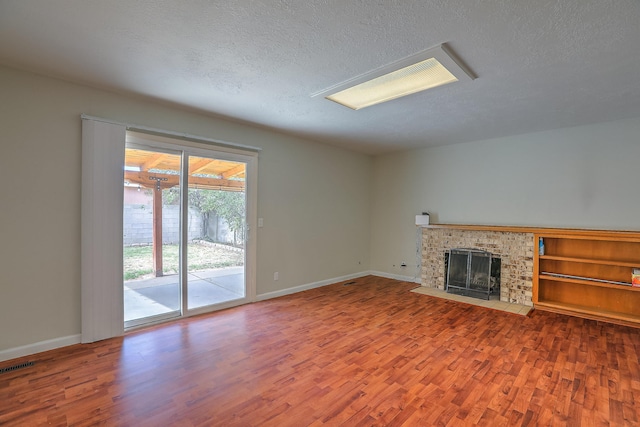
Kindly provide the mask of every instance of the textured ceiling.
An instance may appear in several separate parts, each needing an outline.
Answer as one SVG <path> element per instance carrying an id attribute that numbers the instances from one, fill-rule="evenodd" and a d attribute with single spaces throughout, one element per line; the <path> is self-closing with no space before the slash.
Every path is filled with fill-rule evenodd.
<path id="1" fill-rule="evenodd" d="M 424 146 L 441 145 L 640 116 L 640 0 L 427 0 L 385 1 L 347 0 L 262 0 L 230 1 L 194 0 L 0 0 L 0 64 L 100 87 L 140 94 L 372 154 Z M 335 84 L 442 43 L 446 43 L 477 76 L 477 80 L 449 85 L 357 111 L 310 95 Z"/>

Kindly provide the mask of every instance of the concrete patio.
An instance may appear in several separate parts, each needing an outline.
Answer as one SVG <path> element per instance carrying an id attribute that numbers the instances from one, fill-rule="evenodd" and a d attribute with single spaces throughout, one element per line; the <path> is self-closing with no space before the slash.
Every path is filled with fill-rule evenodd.
<path id="1" fill-rule="evenodd" d="M 179 276 L 175 274 L 151 279 L 129 281 L 124 283 L 124 304 L 125 322 L 172 312 L 180 311 L 180 297 Z M 196 271 L 187 274 L 188 292 L 188 308 L 191 309 L 226 302 L 244 297 L 245 288 L 244 283 L 244 266 Z"/>

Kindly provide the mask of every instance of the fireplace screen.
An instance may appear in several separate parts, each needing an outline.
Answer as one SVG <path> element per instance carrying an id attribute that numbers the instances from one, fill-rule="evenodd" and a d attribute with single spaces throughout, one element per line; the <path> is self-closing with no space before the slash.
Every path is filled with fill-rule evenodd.
<path id="1" fill-rule="evenodd" d="M 445 253 L 446 291 L 450 293 L 475 297 L 484 299 L 499 298 L 500 292 L 500 259 L 485 251 L 470 249 L 452 249 Z"/>

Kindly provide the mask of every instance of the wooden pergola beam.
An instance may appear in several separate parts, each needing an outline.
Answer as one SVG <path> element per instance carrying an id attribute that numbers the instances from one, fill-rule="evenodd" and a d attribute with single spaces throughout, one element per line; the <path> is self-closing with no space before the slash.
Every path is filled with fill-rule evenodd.
<path id="1" fill-rule="evenodd" d="M 194 162 L 189 161 L 189 175 L 200 172 L 201 171 L 214 161 L 214 159 L 208 159 L 204 158 L 198 160 Z"/>
<path id="2" fill-rule="evenodd" d="M 142 186 L 146 188 L 155 188 L 157 182 L 159 182 L 161 188 L 171 188 L 179 185 L 179 175 L 157 173 L 141 172 L 125 171 L 125 180 Z M 244 191 L 246 182 L 242 181 L 215 178 L 197 177 L 189 176 L 189 186 L 196 185 L 200 188 L 207 189 L 217 189 L 231 191 Z M 157 181 L 158 177 L 161 181 Z"/>
<path id="3" fill-rule="evenodd" d="M 144 164 L 140 165 L 140 170 L 142 171 L 146 171 L 153 168 L 163 161 L 167 155 L 168 154 L 162 153 L 156 153 L 148 158 L 145 162 Z"/>
<path id="4" fill-rule="evenodd" d="M 240 174 L 245 172 L 246 165 L 244 164 L 240 164 L 238 165 L 225 171 L 221 174 L 224 179 L 228 179 L 236 176 Z"/>

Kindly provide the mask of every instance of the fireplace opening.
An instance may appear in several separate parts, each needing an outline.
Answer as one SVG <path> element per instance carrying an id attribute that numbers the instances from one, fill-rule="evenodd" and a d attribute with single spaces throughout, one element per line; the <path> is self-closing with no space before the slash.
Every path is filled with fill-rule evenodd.
<path id="1" fill-rule="evenodd" d="M 445 251 L 445 264 L 446 292 L 450 293 L 478 298 L 487 300 L 500 298 L 500 271 L 501 263 L 500 259 L 489 252 L 480 250 L 463 248 L 457 248 Z"/>

